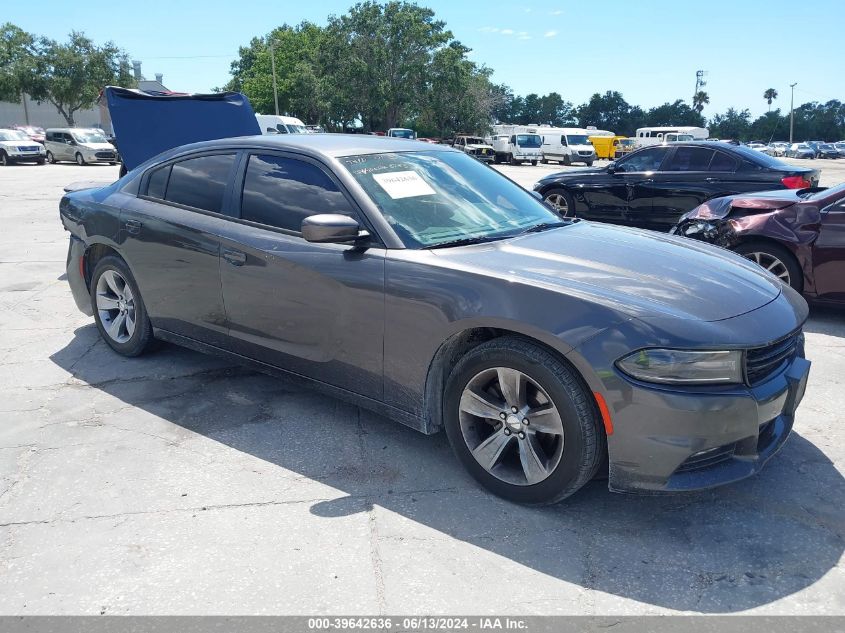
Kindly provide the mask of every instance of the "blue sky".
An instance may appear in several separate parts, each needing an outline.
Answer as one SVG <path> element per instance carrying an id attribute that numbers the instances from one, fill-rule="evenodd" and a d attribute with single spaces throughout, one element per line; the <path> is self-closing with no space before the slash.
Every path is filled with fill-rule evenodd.
<path id="1" fill-rule="evenodd" d="M 789 108 L 789 84 L 796 81 L 795 105 L 808 101 L 845 100 L 845 49 L 839 32 L 845 21 L 845 3 L 841 0 L 710 0 L 706 2 L 655 0 L 513 0 L 421 0 L 417 3 L 432 8 L 459 40 L 472 49 L 472 59 L 495 70 L 493 81 L 507 83 L 519 94 L 557 92 L 577 106 L 595 92 L 618 89 L 630 103 L 650 107 L 678 98 L 691 99 L 697 69 L 708 70 L 706 89 L 712 101 L 703 113 L 708 116 L 732 106 L 750 109 L 755 116 L 767 110 L 762 92 L 772 86 L 781 94 L 774 107 Z M 95 3 L 46 0 L 37 3 L 3 0 L 0 21 L 10 21 L 29 31 L 62 40 L 71 29 L 81 30 L 100 43 L 111 39 L 141 61 L 148 79 L 161 72 L 169 89 L 202 93 L 227 81 L 229 65 L 240 45 L 282 23 L 295 24 L 306 19 L 323 25 L 328 15 L 345 13 L 353 0 L 313 0 L 309 2 L 281 0 L 185 0 Z"/>

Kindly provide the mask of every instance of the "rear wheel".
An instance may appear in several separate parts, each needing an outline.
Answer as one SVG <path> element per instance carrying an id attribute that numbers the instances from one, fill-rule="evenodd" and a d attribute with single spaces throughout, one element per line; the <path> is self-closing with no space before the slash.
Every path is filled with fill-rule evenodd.
<path id="1" fill-rule="evenodd" d="M 549 204 L 563 217 L 574 217 L 574 203 L 571 194 L 567 191 L 563 189 L 551 189 L 545 194 L 544 199 Z"/>
<path id="2" fill-rule="evenodd" d="M 531 163 L 532 166 L 536 166 L 538 161 L 536 160 L 532 160 Z"/>
<path id="3" fill-rule="evenodd" d="M 140 292 L 128 267 L 123 260 L 115 256 L 108 256 L 98 261 L 92 276 L 90 290 L 93 311 L 97 327 L 103 339 L 113 350 L 122 355 L 131 357 L 139 355 L 150 349 L 154 341 L 151 325 Z"/>
<path id="4" fill-rule="evenodd" d="M 51 151 L 47 151 L 46 156 L 47 161 L 51 164 L 55 164 L 56 162 L 55 158 L 52 152 Z"/>
<path id="5" fill-rule="evenodd" d="M 77 152 L 75 156 L 75 160 L 78 165 L 83 166 L 87 163 L 82 155 L 82 154 Z"/>
<path id="6" fill-rule="evenodd" d="M 793 255 L 785 248 L 776 244 L 765 242 L 747 242 L 734 249 L 737 253 L 761 266 L 776 276 L 783 282 L 799 292 L 803 291 L 803 277 L 799 264 Z"/>
<path id="7" fill-rule="evenodd" d="M 514 337 L 493 340 L 476 347 L 460 360 L 451 374 L 444 399 L 446 431 L 454 452 L 473 477 L 495 494 L 515 502 L 538 505 L 557 502 L 574 493 L 595 475 L 605 453 L 605 436 L 599 425 L 599 418 L 589 392 L 573 370 L 546 350 L 529 341 Z"/>

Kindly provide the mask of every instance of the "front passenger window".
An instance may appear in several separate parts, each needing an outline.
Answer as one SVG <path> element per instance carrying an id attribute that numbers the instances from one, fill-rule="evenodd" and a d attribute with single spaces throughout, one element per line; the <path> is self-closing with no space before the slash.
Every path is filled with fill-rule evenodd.
<path id="1" fill-rule="evenodd" d="M 303 161 L 274 155 L 251 155 L 246 170 L 241 201 L 241 219 L 300 233 L 302 220 L 309 215 L 334 213 L 348 215 L 355 215 L 352 208 L 344 195 L 331 179 L 317 166 Z"/>
<path id="2" fill-rule="evenodd" d="M 630 154 L 628 158 L 617 163 L 616 167 L 616 171 L 623 172 L 644 172 L 657 171 L 663 161 L 668 150 L 666 147 L 655 147 L 638 151 L 634 153 Z"/>

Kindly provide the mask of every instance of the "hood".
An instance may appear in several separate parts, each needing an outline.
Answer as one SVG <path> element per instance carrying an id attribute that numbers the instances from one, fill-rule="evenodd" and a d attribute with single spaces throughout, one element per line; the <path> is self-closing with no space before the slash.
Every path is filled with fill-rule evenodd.
<path id="1" fill-rule="evenodd" d="M 808 191 L 803 190 L 786 189 L 754 193 L 750 195 L 739 195 L 714 198 L 700 205 L 683 216 L 680 221 L 691 219 L 709 220 L 714 219 L 722 219 L 728 216 L 733 208 L 747 213 L 768 212 L 783 209 L 793 205 L 800 201 L 799 193 Z"/>
<path id="2" fill-rule="evenodd" d="M 466 147 L 470 149 L 492 149 L 494 148 L 490 145 L 484 144 L 468 144 L 464 147 Z"/>
<path id="3" fill-rule="evenodd" d="M 40 146 L 39 142 L 26 138 L 28 139 L 14 140 L 0 140 L 0 146 L 5 147 L 31 147 Z"/>
<path id="4" fill-rule="evenodd" d="M 536 183 L 538 186 L 552 181 L 561 182 L 570 180 L 579 181 L 586 175 L 596 175 L 606 173 L 606 167 L 586 167 L 582 168 L 572 168 L 565 171 L 557 172 L 547 175 L 542 178 Z"/>
<path id="5" fill-rule="evenodd" d="M 120 154 L 127 168 L 131 170 L 147 160 L 169 149 L 196 142 L 241 136 L 260 135 L 260 128 L 249 100 L 241 93 L 230 92 L 196 95 L 139 91 L 115 87 L 107 87 L 104 94 Z"/>
<path id="6" fill-rule="evenodd" d="M 760 267 L 729 251 L 691 240 L 653 232 L 582 221 L 569 226 L 507 240 L 472 246 L 432 250 L 436 255 L 465 270 L 493 276 L 509 281 L 535 285 L 596 302 L 634 317 L 669 317 L 705 321 L 717 321 L 747 313 L 771 302 L 781 294 L 780 282 Z"/>

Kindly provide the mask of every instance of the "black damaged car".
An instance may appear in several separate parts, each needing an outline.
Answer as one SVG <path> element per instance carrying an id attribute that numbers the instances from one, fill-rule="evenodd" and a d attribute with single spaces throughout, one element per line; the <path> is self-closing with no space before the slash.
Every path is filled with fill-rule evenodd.
<path id="1" fill-rule="evenodd" d="M 757 151 L 724 143 L 700 141 L 664 144 L 640 149 L 602 168 L 571 170 L 549 175 L 534 184 L 534 190 L 563 215 L 668 232 L 683 215 L 708 200 L 721 196 L 765 190 L 806 188 L 818 185 L 820 172 L 816 169 L 793 166 Z"/>

